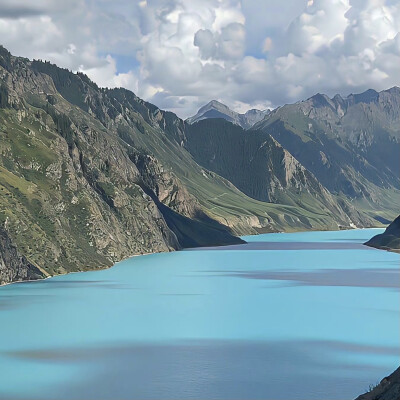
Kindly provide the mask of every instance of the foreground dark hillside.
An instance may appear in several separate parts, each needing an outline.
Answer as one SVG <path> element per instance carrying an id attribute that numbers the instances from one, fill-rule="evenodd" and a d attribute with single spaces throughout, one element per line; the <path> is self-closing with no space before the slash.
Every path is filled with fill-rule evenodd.
<path id="1" fill-rule="evenodd" d="M 364 243 L 369 246 L 385 250 L 400 252 L 400 216 L 398 216 L 387 228 L 384 233 L 377 235 L 372 238 L 368 242 Z"/>
<path id="2" fill-rule="evenodd" d="M 400 367 L 394 373 L 389 376 L 384 378 L 378 385 L 369 392 L 359 396 L 356 400 L 400 400 Z"/>

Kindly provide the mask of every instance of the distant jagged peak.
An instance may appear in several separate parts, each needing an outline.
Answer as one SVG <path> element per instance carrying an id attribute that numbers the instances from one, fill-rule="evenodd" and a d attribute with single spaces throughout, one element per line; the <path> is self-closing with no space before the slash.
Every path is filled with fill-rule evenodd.
<path id="1" fill-rule="evenodd" d="M 380 93 L 373 89 L 369 89 L 359 94 L 351 94 L 347 97 L 347 101 L 350 103 L 356 104 L 361 103 L 370 103 L 375 102 L 378 98 Z"/>
<path id="2" fill-rule="evenodd" d="M 212 100 L 204 106 L 202 107 L 220 107 L 229 109 L 229 107 L 224 104 L 223 103 L 219 101 L 214 99 L 215 100 Z"/>
<path id="3" fill-rule="evenodd" d="M 246 111 L 244 115 L 246 115 L 257 114 L 261 112 L 263 113 L 267 113 L 269 112 L 268 108 L 267 110 L 261 110 L 253 108 L 254 109 L 248 109 L 250 110 Z"/>
<path id="4" fill-rule="evenodd" d="M 270 110 L 266 110 L 250 109 L 246 113 L 242 114 L 232 110 L 228 106 L 217 100 L 211 100 L 210 102 L 200 108 L 194 116 L 187 118 L 186 122 L 192 124 L 205 119 L 218 118 L 224 119 L 232 123 L 240 126 L 245 129 L 249 129 L 256 123 L 263 119 L 268 113 L 269 115 Z"/>
<path id="5" fill-rule="evenodd" d="M 343 97 L 339 94 L 337 94 L 331 98 L 325 94 L 321 93 L 318 93 L 310 97 L 307 100 L 301 101 L 295 104 L 302 104 L 307 103 L 311 105 L 316 108 L 326 107 L 329 106 L 336 109 L 338 105 L 344 106 L 343 105 L 349 106 L 361 103 L 366 104 L 372 103 L 378 101 L 381 95 L 388 94 L 394 96 L 400 96 L 400 87 L 396 86 L 385 90 L 379 91 L 379 92 L 373 89 L 368 89 L 363 92 L 359 93 L 352 93 L 345 97 Z"/>
<path id="6" fill-rule="evenodd" d="M 385 92 L 396 95 L 400 95 L 400 88 L 399 86 L 395 86 L 393 87 L 383 91 L 384 92 Z"/>
<path id="7" fill-rule="evenodd" d="M 314 107 L 327 107 L 335 108 L 335 103 L 334 105 L 333 99 L 331 99 L 325 94 L 317 93 L 308 99 L 307 101 L 310 101 Z"/>
<path id="8" fill-rule="evenodd" d="M 217 100 L 211 100 L 210 102 L 203 106 L 199 109 L 197 114 L 201 114 L 210 110 L 216 110 L 227 114 L 228 115 L 234 115 L 239 114 L 232 110 L 226 105 Z"/>
<path id="9" fill-rule="evenodd" d="M 293 104 L 288 104 L 276 109 L 274 114 L 279 113 L 283 110 L 300 110 L 306 115 L 312 118 L 326 118 L 328 114 L 333 118 L 341 118 L 347 113 L 349 109 L 357 109 L 360 107 L 368 106 L 381 108 L 383 103 L 387 103 L 391 104 L 395 111 L 400 103 L 400 88 L 396 86 L 392 88 L 380 91 L 372 89 L 368 89 L 360 93 L 352 93 L 344 97 L 339 94 L 334 95 L 331 99 L 328 95 L 321 93 L 317 93 L 305 100 L 299 101 Z"/>

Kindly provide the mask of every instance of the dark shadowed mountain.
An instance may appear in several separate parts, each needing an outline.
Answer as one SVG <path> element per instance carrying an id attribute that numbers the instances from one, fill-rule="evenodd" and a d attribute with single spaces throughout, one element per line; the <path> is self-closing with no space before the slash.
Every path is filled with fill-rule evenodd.
<path id="1" fill-rule="evenodd" d="M 389 376 L 382 379 L 382 380 L 376 387 L 371 389 L 369 392 L 359 396 L 356 400 L 400 400 L 400 367 L 396 371 Z"/>
<path id="2" fill-rule="evenodd" d="M 245 129 L 248 129 L 261 120 L 270 113 L 270 110 L 265 110 L 263 111 L 255 109 L 248 110 L 246 113 L 242 114 L 235 112 L 225 105 L 215 100 L 212 100 L 207 104 L 199 109 L 196 115 L 189 118 L 185 121 L 191 124 L 206 119 L 218 118 L 219 119 L 224 119 L 236 125 L 238 125 Z"/>
<path id="3" fill-rule="evenodd" d="M 317 213 L 325 209 L 344 219 L 348 216 L 362 224 L 363 217 L 345 200 L 338 202 L 318 181 L 313 174 L 303 167 L 295 158 L 267 133 L 251 131 L 247 131 L 222 119 L 207 119 L 194 124 L 189 127 L 186 134 L 187 139 L 186 146 L 195 159 L 197 163 L 229 180 L 239 189 L 252 198 L 262 201 L 287 204 L 304 208 Z"/>
<path id="4" fill-rule="evenodd" d="M 228 179 L 249 196 L 259 200 L 306 206 L 308 203 L 315 210 L 322 206 L 332 210 L 332 196 L 347 215 L 354 215 L 354 209 L 365 212 L 383 224 L 397 215 L 397 204 L 400 200 L 399 189 L 400 120 L 398 115 L 399 93 L 397 87 L 381 93 L 370 91 L 360 95 L 351 95 L 345 100 L 336 95 L 334 101 L 323 95 L 316 95 L 307 101 L 285 106 L 273 111 L 251 129 L 245 131 L 241 128 L 221 119 L 206 119 L 193 124 L 187 129 L 185 145 L 199 164 Z M 363 136 L 365 141 L 354 138 Z M 310 196 L 315 200 L 310 202 Z"/>
<path id="5" fill-rule="evenodd" d="M 253 128 L 259 131 L 267 132 L 283 146 L 331 192 L 353 198 L 360 198 L 380 204 L 384 190 L 388 193 L 400 189 L 400 89 L 395 87 L 378 93 L 373 90 L 343 98 L 338 95 L 331 99 L 325 95 L 318 94 L 307 100 L 278 108 Z"/>

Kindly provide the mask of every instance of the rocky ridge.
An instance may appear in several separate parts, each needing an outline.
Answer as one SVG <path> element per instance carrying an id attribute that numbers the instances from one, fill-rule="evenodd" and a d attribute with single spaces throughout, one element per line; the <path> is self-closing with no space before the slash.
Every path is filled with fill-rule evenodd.
<path id="1" fill-rule="evenodd" d="M 244 129 L 248 129 L 261 120 L 270 113 L 270 110 L 266 110 L 250 109 L 245 113 L 241 114 L 232 110 L 227 106 L 220 102 L 215 100 L 212 100 L 204 106 L 199 109 L 197 113 L 193 116 L 186 119 L 187 123 L 192 124 L 205 119 L 209 119 L 213 118 L 220 119 L 224 119 L 236 125 L 240 126 Z"/>
<path id="2" fill-rule="evenodd" d="M 320 93 L 304 101 L 283 106 L 275 110 L 263 120 L 254 126 L 255 130 L 267 132 L 272 136 L 285 148 L 332 193 L 343 194 L 354 199 L 364 198 L 368 201 L 382 206 L 382 194 L 385 190 L 396 191 L 400 186 L 400 165 L 397 160 L 400 149 L 400 88 L 395 87 L 379 92 L 372 90 L 342 98 L 339 94 L 331 98 Z"/>

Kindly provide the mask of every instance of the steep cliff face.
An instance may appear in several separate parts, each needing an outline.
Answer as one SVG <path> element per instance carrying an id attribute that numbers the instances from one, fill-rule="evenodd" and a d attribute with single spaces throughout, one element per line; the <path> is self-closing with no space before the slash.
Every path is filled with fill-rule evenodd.
<path id="1" fill-rule="evenodd" d="M 285 195 L 290 196 L 290 191 L 314 193 L 321 195 L 323 191 L 322 187 L 312 175 L 303 167 L 278 143 L 267 134 L 263 135 L 256 135 L 252 133 L 247 133 L 241 128 L 219 118 L 218 120 L 204 120 L 193 125 L 187 130 L 187 147 L 198 163 L 230 180 L 237 187 L 242 191 L 252 197 L 262 201 L 279 202 L 279 197 Z M 323 195 L 330 196 L 325 191 Z"/>
<path id="2" fill-rule="evenodd" d="M 76 75 L 46 63 L 34 62 L 14 57 L 3 49 L 0 53 L 0 80 L 2 84 L 0 118 L 0 224 L 7 222 L 7 233 L 20 253 L 50 274 L 104 267 L 132 254 L 176 250 L 189 243 L 197 246 L 215 244 L 240 243 L 240 239 L 233 236 L 228 228 L 205 216 L 197 200 L 190 194 L 164 158 L 154 156 L 158 152 L 173 157 L 177 154 L 171 147 L 179 149 L 177 142 L 183 122 L 151 106 L 123 90 L 102 90 L 82 75 Z M 16 270 L 10 279 L 19 279 L 24 275 Z M 188 241 L 186 236 L 195 237 L 196 241 Z M 24 279 L 30 279 L 27 272 Z"/>
<path id="3" fill-rule="evenodd" d="M 283 146 L 329 190 L 336 194 L 343 194 L 354 199 L 365 199 L 382 207 L 382 194 L 389 191 L 398 191 L 400 183 L 400 164 L 397 159 L 400 152 L 400 89 L 396 87 L 379 93 L 372 90 L 345 98 L 338 95 L 331 99 L 324 95 L 318 94 L 305 101 L 290 105 L 286 105 L 275 110 L 266 118 L 253 128 L 259 131 L 267 132 Z"/>
<path id="4" fill-rule="evenodd" d="M 42 278 L 46 275 L 35 266 L 28 262 L 26 258 L 20 254 L 8 235 L 6 230 L 0 227 L 0 284 L 4 284 L 17 281 L 32 280 Z"/>
<path id="5" fill-rule="evenodd" d="M 324 210 L 329 210 L 344 227 L 353 224 L 364 226 L 370 224 L 370 220 L 356 211 L 348 202 L 337 199 L 302 165 L 285 149 L 273 138 L 266 132 L 245 131 L 241 128 L 221 119 L 207 119 L 191 125 L 187 130 L 187 140 L 185 145 L 198 163 L 206 168 L 215 172 L 229 180 L 238 188 L 250 197 L 261 201 L 286 204 L 300 207 L 318 212 Z"/>

